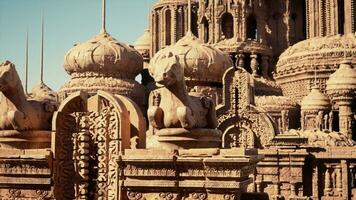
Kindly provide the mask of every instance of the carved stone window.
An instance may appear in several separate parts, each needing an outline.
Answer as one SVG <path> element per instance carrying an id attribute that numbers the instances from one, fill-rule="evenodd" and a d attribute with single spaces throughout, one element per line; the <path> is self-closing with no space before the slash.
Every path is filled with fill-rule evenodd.
<path id="1" fill-rule="evenodd" d="M 221 21 L 222 32 L 225 38 L 228 39 L 232 38 L 234 35 L 234 29 L 233 18 L 232 14 L 228 13 L 224 13 L 222 16 Z"/>

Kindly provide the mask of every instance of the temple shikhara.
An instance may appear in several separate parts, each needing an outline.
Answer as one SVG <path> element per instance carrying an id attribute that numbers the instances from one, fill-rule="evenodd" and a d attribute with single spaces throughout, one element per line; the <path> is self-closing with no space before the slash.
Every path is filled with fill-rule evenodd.
<path id="1" fill-rule="evenodd" d="M 57 91 L 53 91 L 41 80 L 31 91 L 27 90 L 27 75 L 23 85 L 12 61 L 2 61 L 0 65 L 0 200 L 235 200 L 356 200 L 356 192 L 356 4 L 355 0 L 157 0 L 150 11 L 148 27 L 132 46 L 120 42 L 106 31 L 106 7 L 111 1 L 102 0 L 102 26 L 97 35 L 70 48 L 64 56 L 64 70 L 72 77 Z M 136 81 L 139 74 L 143 80 Z"/>

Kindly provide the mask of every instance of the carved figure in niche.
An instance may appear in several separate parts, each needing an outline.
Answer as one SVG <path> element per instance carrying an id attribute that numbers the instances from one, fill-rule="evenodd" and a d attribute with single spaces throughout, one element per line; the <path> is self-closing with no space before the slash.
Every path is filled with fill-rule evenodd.
<path id="1" fill-rule="evenodd" d="M 9 61 L 4 61 L 6 62 L 0 64 L 0 101 L 0 130 L 15 130 L 19 131 L 28 130 L 51 130 L 51 119 L 56 108 L 56 103 L 48 101 L 27 100 L 21 81 L 15 68 L 15 65 Z"/>
<path id="2" fill-rule="evenodd" d="M 151 126 L 156 129 L 177 128 L 183 128 L 187 130 L 202 128 L 214 129 L 217 125 L 214 102 L 211 98 L 204 96 L 190 96 L 187 91 L 184 79 L 184 69 L 180 64 L 178 56 L 175 56 L 170 52 L 162 58 L 159 66 L 150 66 L 150 72 L 158 87 L 159 88 L 151 92 L 149 100 L 148 119 Z"/>

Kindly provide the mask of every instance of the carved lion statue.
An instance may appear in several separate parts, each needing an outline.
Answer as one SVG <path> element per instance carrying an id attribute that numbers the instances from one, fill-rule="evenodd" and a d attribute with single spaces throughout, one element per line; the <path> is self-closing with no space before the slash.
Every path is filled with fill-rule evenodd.
<path id="1" fill-rule="evenodd" d="M 178 57 L 169 52 L 167 55 L 162 55 L 158 63 L 153 63 L 149 68 L 151 76 L 154 78 L 158 88 L 150 93 L 149 101 L 148 118 L 150 125 L 155 129 L 161 130 L 166 129 L 176 129 L 182 128 L 186 130 L 201 129 L 215 129 L 217 125 L 216 115 L 214 102 L 211 98 L 204 96 L 192 96 L 188 94 L 184 78 L 184 70 L 179 61 Z"/>
<path id="2" fill-rule="evenodd" d="M 9 61 L 4 61 L 6 62 L 0 64 L 0 130 L 15 130 L 19 131 L 30 130 L 51 130 L 51 120 L 54 112 L 57 106 L 56 102 L 46 101 L 32 100 L 28 100 L 24 91 L 21 81 L 15 68 L 15 65 Z"/>

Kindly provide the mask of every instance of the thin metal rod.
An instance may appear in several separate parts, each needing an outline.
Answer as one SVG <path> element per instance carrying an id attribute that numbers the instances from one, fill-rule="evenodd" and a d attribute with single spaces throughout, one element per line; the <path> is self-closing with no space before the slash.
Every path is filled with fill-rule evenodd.
<path id="1" fill-rule="evenodd" d="M 26 32 L 26 44 L 25 59 L 25 93 L 28 94 L 28 29 Z"/>
<path id="2" fill-rule="evenodd" d="M 102 25 L 101 32 L 104 33 L 106 32 L 106 0 L 102 0 Z"/>
<path id="3" fill-rule="evenodd" d="M 43 58 L 44 50 L 44 17 L 42 12 L 41 23 L 41 47 L 40 62 L 40 82 L 43 83 L 43 74 L 44 56 Z"/>

